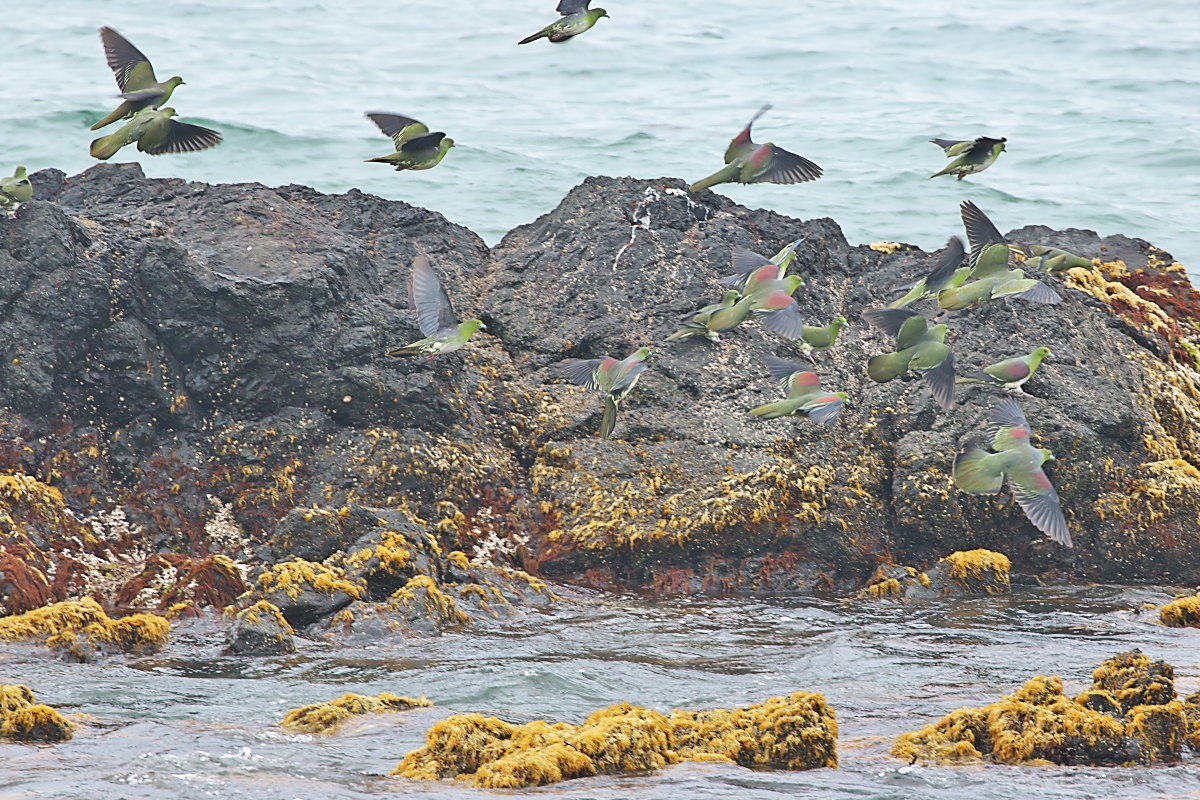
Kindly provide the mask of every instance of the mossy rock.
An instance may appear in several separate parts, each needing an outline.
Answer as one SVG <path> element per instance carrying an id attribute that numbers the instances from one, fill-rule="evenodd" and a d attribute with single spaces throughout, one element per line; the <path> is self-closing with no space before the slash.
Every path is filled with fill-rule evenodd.
<path id="1" fill-rule="evenodd" d="M 253 605 L 237 611 L 233 624 L 227 633 L 226 652 L 237 655 L 277 655 L 294 653 L 296 649 L 292 628 L 278 607 L 266 600 L 261 600 Z"/>
<path id="2" fill-rule="evenodd" d="M 1163 625 L 1170 627 L 1200 627 L 1200 596 L 1190 596 L 1177 599 L 1165 604 L 1159 609 L 1160 619 Z"/>
<path id="3" fill-rule="evenodd" d="M 32 690 L 27 685 L 0 685 L 0 736 L 19 741 L 42 742 L 58 742 L 71 739 L 74 725 L 51 706 L 36 703 Z"/>
<path id="4" fill-rule="evenodd" d="M 290 710 L 280 722 L 280 727 L 299 732 L 314 733 L 328 732 L 345 721 L 358 715 L 405 711 L 415 708 L 430 707 L 434 704 L 425 697 L 411 698 L 384 692 L 377 696 L 371 696 L 349 693 L 332 701 L 312 704 Z"/>
<path id="5" fill-rule="evenodd" d="M 67 658 L 78 661 L 91 661 L 101 654 L 119 652 L 145 655 L 160 651 L 169 640 L 170 622 L 161 615 L 140 613 L 113 620 L 92 597 L 74 601 L 65 601 L 0 620 L 0 640 L 41 639 L 48 647 L 62 651 Z"/>

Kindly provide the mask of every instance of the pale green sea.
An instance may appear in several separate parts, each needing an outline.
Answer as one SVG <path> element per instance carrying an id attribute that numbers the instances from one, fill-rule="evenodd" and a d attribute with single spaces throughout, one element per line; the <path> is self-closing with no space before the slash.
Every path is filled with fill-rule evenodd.
<path id="1" fill-rule="evenodd" d="M 463 0 L 264 0 L 189 2 L 134 0 L 6 0 L 0 18 L 5 43 L 0 120 L 3 163 L 81 171 L 90 165 L 88 125 L 118 103 L 96 30 L 103 23 L 118 29 L 151 58 L 161 79 L 180 73 L 188 82 L 171 100 L 183 118 L 223 130 L 225 144 L 207 153 L 150 157 L 128 148 L 115 159 L 139 159 L 148 174 L 215 182 L 303 183 L 336 194 L 352 187 L 437 210 L 495 243 L 508 229 L 546 212 L 587 175 L 679 176 L 693 182 L 719 167 L 726 142 L 763 102 L 776 106 L 756 127 L 756 136 L 795 150 L 825 167 L 826 177 L 811 185 L 718 187 L 741 203 L 804 218 L 831 216 L 855 243 L 894 238 L 934 249 L 960 230 L 957 205 L 973 198 L 1003 230 L 1036 223 L 1145 237 L 1196 269 L 1200 264 L 1200 16 L 1191 0 L 1017 0 L 1008 2 L 864 0 L 836 3 L 729 0 L 720 3 L 606 2 L 611 17 L 567 45 L 515 43 L 555 17 L 553 0 L 474 3 Z M 412 115 L 459 142 L 441 167 L 422 173 L 399 173 L 362 159 L 390 152 L 389 143 L 362 115 L 369 109 Z M 963 182 L 926 178 L 946 162 L 929 137 L 967 138 L 982 134 L 1009 137 L 1009 150 L 988 172 Z"/>

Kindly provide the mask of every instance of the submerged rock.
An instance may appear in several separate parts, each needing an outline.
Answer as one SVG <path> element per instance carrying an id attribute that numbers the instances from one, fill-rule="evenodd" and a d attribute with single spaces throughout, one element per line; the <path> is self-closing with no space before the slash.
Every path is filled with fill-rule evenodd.
<path id="1" fill-rule="evenodd" d="M 385 692 L 375 697 L 350 693 L 332 701 L 308 705 L 289 711 L 279 723 L 280 727 L 299 732 L 314 733 L 327 732 L 354 716 L 371 713 L 387 713 L 434 706 L 426 697 L 410 698 Z"/>
<path id="2" fill-rule="evenodd" d="M 853 592 L 882 563 L 926 564 L 954 550 L 1002 550 L 1019 571 L 1099 580 L 1200 582 L 1200 433 L 1193 422 L 1200 414 L 1200 297 L 1168 255 L 1139 240 L 1036 229 L 1024 233 L 1095 260 L 1098 268 L 1045 277 L 1065 299 L 1055 307 L 1000 301 L 947 316 L 962 371 L 1047 343 L 1057 355 L 1026 386 L 1025 412 L 1057 460 L 1048 465 L 1076 541 L 1070 552 L 1046 541 L 1008 498 L 971 497 L 955 490 L 949 473 L 955 452 L 975 440 L 998 393 L 980 385 L 960 388 L 954 412 L 940 413 L 919 378 L 870 383 L 863 364 L 889 344 L 860 318 L 929 265 L 919 249 L 850 246 L 832 219 L 800 220 L 742 207 L 716 194 L 689 195 L 680 181 L 590 177 L 548 214 L 511 232 L 494 248 L 435 213 L 353 191 L 333 197 L 300 186 L 210 185 L 144 177 L 136 165 L 104 164 L 64 180 L 35 175 L 39 196 L 0 224 L 0 351 L 0 520 L 0 602 L 10 615 L 72 596 L 97 595 L 139 607 L 225 606 L 246 590 L 241 577 L 296 558 L 346 570 L 375 603 L 405 589 L 428 609 L 422 579 L 447 585 L 445 553 L 568 582 L 659 593 L 775 593 Z M 761 360 L 764 353 L 795 357 L 792 346 L 751 321 L 716 344 L 695 339 L 662 345 L 680 317 L 717 298 L 733 245 L 768 253 L 804 235 L 794 267 L 807 281 L 796 297 L 807 320 L 850 319 L 835 348 L 818 356 L 820 377 L 852 397 L 832 431 L 803 418 L 757 419 L 747 412 L 777 392 Z M 433 360 L 385 358 L 387 347 L 419 337 L 404 288 L 415 255 L 427 255 L 464 316 L 480 316 L 489 327 L 462 350 Z M 624 403 L 613 438 L 598 439 L 598 398 L 554 377 L 563 360 L 624 353 L 651 345 L 649 367 Z M 364 599 L 319 593 L 303 598 L 272 597 L 296 624 L 331 619 Z M 408 541 L 412 562 L 350 564 L 330 561 L 389 530 Z M 500 589 L 510 603 L 543 602 L 544 592 Z"/>
<path id="3" fill-rule="evenodd" d="M 1171 667 L 1162 661 L 1152 662 L 1136 649 L 1110 658 L 1094 671 L 1093 686 L 1074 700 L 1064 695 L 1061 678 L 1035 676 L 1023 688 L 984 708 L 962 708 L 923 729 L 900 736 L 891 752 L 897 758 L 955 764 L 989 761 L 1007 764 L 1043 764 L 1130 765 L 1178 761 L 1190 727 L 1184 704 L 1175 698 Z"/>
<path id="4" fill-rule="evenodd" d="M 540 720 L 520 725 L 477 714 L 454 715 L 430 728 L 425 747 L 408 753 L 393 774 L 418 779 L 458 778 L 484 788 L 520 788 L 603 774 L 640 774 L 687 760 L 727 761 L 748 767 L 798 770 L 837 766 L 837 717 L 821 695 L 798 692 L 744 708 L 697 711 L 676 710 L 667 715 L 624 702 L 592 713 L 581 725 Z"/>

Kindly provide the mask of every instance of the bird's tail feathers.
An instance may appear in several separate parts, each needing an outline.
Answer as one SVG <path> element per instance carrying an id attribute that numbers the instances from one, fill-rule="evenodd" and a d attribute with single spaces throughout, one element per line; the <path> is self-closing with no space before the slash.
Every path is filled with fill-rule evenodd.
<path id="1" fill-rule="evenodd" d="M 542 30 L 523 39 L 518 42 L 519 45 L 527 44 L 547 36 L 546 30 Z"/>
<path id="2" fill-rule="evenodd" d="M 111 134 L 93 140 L 90 147 L 90 153 L 92 157 L 102 160 L 107 160 L 117 153 L 126 142 L 119 134 Z"/>
<path id="3" fill-rule="evenodd" d="M 867 370 L 870 379 L 880 383 L 890 381 L 908 370 L 912 355 L 911 351 L 905 350 L 874 356 L 868 361 Z"/>
<path id="4" fill-rule="evenodd" d="M 976 445 L 970 444 L 956 456 L 952 473 L 955 484 L 962 491 L 973 494 L 996 494 L 1003 486 L 1004 473 L 992 461 L 996 455 L 986 452 Z"/>
<path id="5" fill-rule="evenodd" d="M 773 419 L 785 416 L 794 413 L 797 407 L 796 403 L 785 400 L 767 404 L 751 409 L 749 414 L 766 419 Z"/>
<path id="6" fill-rule="evenodd" d="M 123 118 L 126 110 L 123 105 L 112 112 L 91 126 L 89 130 L 98 130 L 106 126 Z"/>
<path id="7" fill-rule="evenodd" d="M 608 438 L 614 430 L 617 418 L 618 406 L 617 401 L 610 395 L 606 395 L 604 399 L 604 403 L 602 419 L 600 429 L 600 434 L 602 438 Z"/>
<path id="8" fill-rule="evenodd" d="M 698 192 L 702 190 L 718 184 L 732 181 L 736 179 L 740 173 L 740 168 L 732 164 L 711 175 L 689 186 L 689 191 L 694 192 Z"/>

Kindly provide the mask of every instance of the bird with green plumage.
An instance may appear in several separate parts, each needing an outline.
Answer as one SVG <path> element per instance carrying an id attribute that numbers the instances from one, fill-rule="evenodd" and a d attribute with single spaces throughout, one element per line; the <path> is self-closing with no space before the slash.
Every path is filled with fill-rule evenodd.
<path id="1" fill-rule="evenodd" d="M 917 281 L 904 296 L 889 304 L 888 308 L 902 308 L 923 298 L 936 296 L 941 290 L 960 287 L 967 279 L 971 271 L 971 267 L 964 264 L 966 253 L 964 244 L 959 237 L 954 236 L 949 239 L 945 248 L 937 254 L 933 268 L 925 277 Z"/>
<path id="2" fill-rule="evenodd" d="M 811 361 L 815 361 L 812 353 L 825 352 L 831 349 L 835 345 L 841 330 L 848 326 L 848 322 L 844 316 L 838 315 L 828 324 L 824 326 L 803 325 L 801 336 L 792 343 Z"/>
<path id="3" fill-rule="evenodd" d="M 946 156 L 955 159 L 939 172 L 933 174 L 929 178 L 951 174 L 956 175 L 960 181 L 968 175 L 976 174 L 990 167 L 1005 149 L 1006 138 L 979 137 L 973 140 L 932 139 L 930 141 L 943 149 Z"/>
<path id="4" fill-rule="evenodd" d="M 747 282 L 754 273 L 763 266 L 774 265 L 779 268 L 778 277 L 785 278 L 788 268 L 797 256 L 797 247 L 809 237 L 804 236 L 789 243 L 769 259 L 744 247 L 736 246 L 732 248 L 731 257 L 734 273 L 718 280 L 720 284 L 740 291 L 744 290 Z"/>
<path id="5" fill-rule="evenodd" d="M 751 140 L 751 127 L 772 105 L 766 104 L 756 113 L 742 131 L 730 143 L 724 157 L 726 166 L 710 176 L 692 184 L 689 188 L 693 193 L 721 183 L 758 183 L 793 184 L 819 179 L 822 175 L 822 169 L 812 161 L 770 143 L 758 144 Z"/>
<path id="6" fill-rule="evenodd" d="M 367 159 L 365 163 L 384 163 L 394 167 L 397 171 L 430 169 L 438 165 L 454 144 L 454 140 L 446 136 L 444 132 L 430 132 L 426 125 L 414 119 L 402 115 L 383 112 L 369 112 L 365 114 L 384 134 L 392 138 L 396 152 L 384 156 Z"/>
<path id="7" fill-rule="evenodd" d="M 750 300 L 751 309 L 765 326 L 792 340 L 798 339 L 803 335 L 804 322 L 793 294 L 804 282 L 800 276 L 788 275 L 780 278 L 781 268 L 772 262 L 755 270 L 747 279 L 743 290 L 744 298 Z"/>
<path id="8" fill-rule="evenodd" d="M 22 204 L 33 198 L 33 186 L 27 175 L 26 166 L 18 166 L 11 177 L 0 178 L 0 210 L 12 213 Z"/>
<path id="9" fill-rule="evenodd" d="M 220 133 L 211 129 L 177 120 L 175 108 L 166 107 L 161 109 L 145 109 L 134 114 L 132 119 L 114 133 L 94 139 L 90 147 L 90 155 L 101 160 L 107 160 L 124 147 L 135 142 L 139 151 L 152 155 L 200 151 L 220 144 L 223 138 Z"/>
<path id="10" fill-rule="evenodd" d="M 449 297 L 433 269 L 427 257 L 419 255 L 414 258 L 408 286 L 409 308 L 416 313 L 418 327 L 424 338 L 407 345 L 389 350 L 386 355 L 395 357 L 422 354 L 431 358 L 461 349 L 479 329 L 487 329 L 483 322 L 476 318 L 459 323 Z"/>
<path id="11" fill-rule="evenodd" d="M 972 201 L 964 201 L 961 206 L 961 215 L 971 249 L 971 268 L 968 279 L 960 285 L 944 288 L 937 293 L 938 306 L 946 310 L 960 310 L 975 304 L 1005 297 L 1019 297 L 1025 300 L 1046 304 L 1058 304 L 1063 300 L 1054 290 L 1035 278 L 1026 278 L 1024 270 L 1010 266 L 1011 249 L 1007 241 L 987 216 Z"/>
<path id="12" fill-rule="evenodd" d="M 828 392 L 823 389 L 819 376 L 800 363 L 768 355 L 763 358 L 769 372 L 787 391 L 787 397 L 783 400 L 763 405 L 750 410 L 749 414 L 766 419 L 773 419 L 791 415 L 805 414 L 814 422 L 825 425 L 832 425 L 848 399 L 848 394 L 844 392 Z"/>
<path id="13" fill-rule="evenodd" d="M 593 359 L 575 359 L 564 362 L 556 368 L 557 375 L 575 384 L 604 393 L 603 410 L 600 432 L 601 438 L 608 438 L 614 429 L 620 404 L 633 388 L 646 367 L 645 360 L 651 352 L 650 347 L 642 347 L 622 361 L 609 356 Z"/>
<path id="14" fill-rule="evenodd" d="M 599 19 L 609 16 L 603 8 L 589 9 L 590 0 L 560 0 L 556 9 L 562 18 L 548 25 L 539 31 L 521 40 L 517 44 L 526 44 L 545 37 L 552 43 L 562 43 L 591 29 Z"/>
<path id="15" fill-rule="evenodd" d="M 955 356 L 945 341 L 948 329 L 945 324 L 930 325 L 922 315 L 907 309 L 882 308 L 863 311 L 863 318 L 871 325 L 895 338 L 895 352 L 873 356 L 867 363 L 868 377 L 877 383 L 887 382 L 911 370 L 918 372 L 929 386 L 934 400 L 943 411 L 949 411 L 954 406 L 955 378 Z"/>
<path id="16" fill-rule="evenodd" d="M 1063 249 L 1035 244 L 1027 244 L 1021 243 L 1010 246 L 1024 258 L 1023 265 L 1052 273 L 1065 272 L 1072 268 L 1094 269 L 1095 265 L 1091 259 L 1079 256 Z"/>
<path id="17" fill-rule="evenodd" d="M 115 30 L 108 27 L 100 27 L 100 34 L 108 66 L 114 73 L 123 101 L 114 111 L 91 126 L 91 130 L 97 130 L 121 119 L 129 119 L 142 110 L 159 108 L 169 99 L 176 88 L 185 83 L 181 77 L 175 75 L 162 83 L 157 80 L 152 65 L 146 56 Z"/>
<path id="18" fill-rule="evenodd" d="M 997 494 L 1006 481 L 1014 499 L 1034 526 L 1057 543 L 1068 548 L 1072 547 L 1072 539 L 1055 489 L 1043 470 L 1043 465 L 1055 457 L 1049 449 L 1034 447 L 1031 442 L 1031 428 L 1019 404 L 1012 397 L 1004 397 L 994 408 L 990 417 L 990 431 L 993 453 L 989 453 L 972 443 L 956 456 L 953 468 L 953 479 L 958 489 L 971 494 Z"/>
<path id="19" fill-rule="evenodd" d="M 1045 358 L 1053 358 L 1053 354 L 1049 347 L 1039 346 L 1026 355 L 1002 360 L 984 367 L 980 371 L 958 379 L 958 383 L 980 383 L 1001 388 L 1007 391 L 1022 395 L 1026 395 L 1022 387 L 1034 374 Z"/>
<path id="20" fill-rule="evenodd" d="M 719 342 L 721 333 L 730 330 L 745 321 L 753 311 L 754 297 L 741 297 L 737 290 L 728 290 L 720 302 L 707 305 L 690 315 L 682 324 L 680 328 L 665 339 L 667 343 L 695 336 L 702 336 L 714 342 Z"/>

